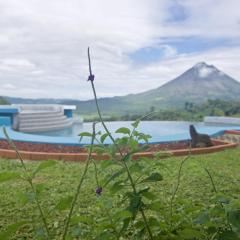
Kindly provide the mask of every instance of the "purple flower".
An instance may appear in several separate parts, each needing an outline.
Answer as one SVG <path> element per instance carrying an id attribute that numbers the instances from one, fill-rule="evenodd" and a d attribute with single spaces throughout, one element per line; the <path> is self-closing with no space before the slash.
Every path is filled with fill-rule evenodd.
<path id="1" fill-rule="evenodd" d="M 101 188 L 103 187 L 97 187 L 95 193 L 96 191 L 96 195 L 99 196 L 101 195 L 103 189 Z"/>
<path id="2" fill-rule="evenodd" d="M 92 74 L 90 74 L 88 78 L 88 81 L 94 81 L 95 76 Z"/>

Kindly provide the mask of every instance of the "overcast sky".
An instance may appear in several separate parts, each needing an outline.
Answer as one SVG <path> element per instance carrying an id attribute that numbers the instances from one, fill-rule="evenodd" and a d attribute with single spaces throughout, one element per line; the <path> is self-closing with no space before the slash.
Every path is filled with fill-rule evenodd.
<path id="1" fill-rule="evenodd" d="M 86 99 L 92 98 L 92 92 L 89 84 L 86 80 L 88 76 L 87 47 L 90 46 L 92 55 L 92 64 L 98 96 L 105 97 L 140 92 L 155 88 L 176 77 L 198 62 L 203 61 L 214 65 L 240 82 L 240 0 L 234 0 L 94 0 L 0 0 L 0 78 L 1 84 L 0 95 L 22 97 L 39 98 L 38 97 Z"/>

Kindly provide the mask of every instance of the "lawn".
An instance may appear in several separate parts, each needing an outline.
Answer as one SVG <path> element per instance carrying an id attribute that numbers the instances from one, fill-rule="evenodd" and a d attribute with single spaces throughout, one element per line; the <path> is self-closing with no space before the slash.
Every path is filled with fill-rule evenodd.
<path id="1" fill-rule="evenodd" d="M 154 233 L 155 239 L 238 239 L 240 222 L 239 215 L 231 215 L 232 212 L 239 213 L 240 205 L 240 148 L 210 154 L 192 156 L 183 163 L 181 171 L 179 170 L 183 157 L 172 157 L 167 159 L 157 160 L 143 159 L 138 161 L 145 167 L 141 171 L 150 168 L 161 174 L 164 180 L 141 186 L 141 189 L 149 185 L 152 193 L 146 193 L 142 195 L 150 227 Z M 148 239 L 147 233 L 143 230 L 143 224 L 139 215 L 124 228 L 125 221 L 129 216 L 126 210 L 128 205 L 124 198 L 128 191 L 128 185 L 120 189 L 105 181 L 116 171 L 117 167 L 107 166 L 105 161 L 97 163 L 99 183 L 103 188 L 102 194 L 97 196 L 95 192 L 96 186 L 94 164 L 90 165 L 82 190 L 79 197 L 70 228 L 69 239 Z M 83 172 L 84 164 L 80 163 L 58 162 L 58 163 L 37 173 L 34 182 L 40 203 L 44 210 L 53 239 L 60 239 L 65 218 L 69 210 L 69 200 L 75 191 L 80 177 Z M 12 233 L 12 239 L 44 239 L 42 224 L 35 202 L 35 197 L 26 181 L 18 179 L 0 183 L 0 232 L 6 233 L 7 226 L 17 222 L 26 221 L 26 225 L 22 225 L 16 233 Z M 0 172 L 15 172 L 22 173 L 22 167 L 19 161 L 0 159 Z M 34 171 L 40 163 L 36 162 L 25 162 L 29 172 Z M 172 198 L 172 215 L 170 204 Z M 124 177 L 119 176 L 119 180 Z"/>

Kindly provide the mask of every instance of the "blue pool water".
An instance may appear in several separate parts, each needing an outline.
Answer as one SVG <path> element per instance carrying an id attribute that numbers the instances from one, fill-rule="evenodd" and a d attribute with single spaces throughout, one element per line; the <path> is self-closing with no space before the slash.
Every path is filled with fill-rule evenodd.
<path id="1" fill-rule="evenodd" d="M 190 124 L 193 124 L 198 127 L 203 128 L 205 124 L 201 123 L 182 122 L 176 121 L 143 121 L 139 124 L 138 131 L 148 134 L 150 134 L 153 138 L 162 135 L 162 136 L 166 135 L 181 134 L 187 132 Z M 74 137 L 78 136 L 79 133 L 84 132 L 92 132 L 92 123 L 88 122 L 86 123 L 76 123 L 70 128 L 54 131 L 43 132 L 35 133 L 34 134 L 49 136 L 55 136 Z M 133 122 L 129 121 L 115 121 L 113 122 L 106 122 L 106 124 L 111 133 L 115 134 L 114 133 L 118 128 L 123 127 L 127 127 L 131 129 L 132 129 L 131 123 Z M 100 122 L 96 126 L 96 131 L 100 131 L 104 133 L 105 132 Z"/>
<path id="2" fill-rule="evenodd" d="M 197 131 L 202 133 L 206 133 L 211 135 L 227 129 L 236 129 L 240 128 L 240 127 L 228 126 L 208 126 L 201 122 L 192 122 L 170 121 L 143 121 L 139 124 L 138 131 L 139 131 L 152 136 L 150 142 L 169 141 L 183 139 L 189 139 L 189 125 L 192 124 L 196 127 Z M 56 131 L 35 133 L 39 135 L 61 137 L 77 137 L 79 133 L 84 132 L 92 132 L 92 123 L 76 123 L 70 128 Z M 106 122 L 106 124 L 111 133 L 116 136 L 115 132 L 118 128 L 123 127 L 127 127 L 131 129 L 132 128 L 131 123 L 133 122 L 127 121 L 117 121 L 113 122 Z M 100 131 L 103 133 L 105 132 L 100 122 L 96 126 L 96 131 Z M 83 142 L 88 141 L 86 137 Z"/>
<path id="3" fill-rule="evenodd" d="M 138 131 L 148 134 L 153 137 L 149 141 L 153 143 L 160 142 L 166 142 L 175 141 L 186 140 L 190 138 L 189 131 L 189 125 L 193 123 L 198 132 L 208 134 L 214 136 L 223 134 L 223 130 L 240 130 L 240 126 L 208 126 L 203 123 L 195 122 L 196 123 L 188 122 L 148 121 L 142 121 L 139 126 Z M 81 143 L 79 142 L 79 138 L 78 134 L 85 131 L 90 132 L 92 131 L 92 123 L 85 123 L 81 124 L 77 123 L 70 128 L 59 131 L 40 133 L 28 134 L 20 132 L 15 131 L 10 127 L 6 127 L 8 133 L 11 139 L 17 141 L 21 141 L 35 143 L 63 144 L 68 145 L 82 145 L 90 143 L 90 138 L 86 137 L 82 139 Z M 113 135 L 117 136 L 118 135 L 113 133 L 120 127 L 128 127 L 132 129 L 131 122 L 107 122 L 106 124 Z M 97 126 L 97 131 L 102 131 L 102 133 L 105 133 L 100 123 Z M 5 139 L 3 132 L 2 127 L 0 127 L 0 139 Z M 106 139 L 105 143 L 111 143 L 110 139 Z"/>

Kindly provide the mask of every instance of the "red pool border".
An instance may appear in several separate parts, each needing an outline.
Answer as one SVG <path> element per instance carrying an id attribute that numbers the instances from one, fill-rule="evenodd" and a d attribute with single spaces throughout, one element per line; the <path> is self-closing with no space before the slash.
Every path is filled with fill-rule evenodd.
<path id="1" fill-rule="evenodd" d="M 240 131 L 238 130 L 226 130 L 225 129 L 224 134 L 231 134 L 236 135 L 240 135 Z"/>
<path id="2" fill-rule="evenodd" d="M 30 160 L 34 161 L 47 160 L 51 159 L 54 160 L 58 160 L 78 162 L 85 161 L 87 158 L 87 153 L 55 153 L 37 152 L 23 151 L 19 151 L 21 155 L 24 160 Z M 226 149 L 238 147 L 236 143 L 232 143 L 220 140 L 212 140 L 212 141 L 217 144 L 211 147 L 199 148 L 195 148 L 191 149 L 191 154 L 203 154 L 217 152 Z M 15 152 L 16 151 L 4 149 L 0 149 L 0 157 L 10 159 L 17 159 L 17 156 Z M 165 153 L 171 153 L 168 155 L 175 156 L 181 156 L 188 155 L 189 153 L 189 149 L 181 149 L 177 150 L 172 150 Z M 141 152 L 133 154 L 133 159 L 137 159 L 141 157 L 143 157 L 154 158 L 156 153 L 157 152 Z M 92 156 L 95 160 L 105 160 L 109 159 L 109 156 L 105 154 L 106 155 L 98 155 L 94 152 Z"/>

